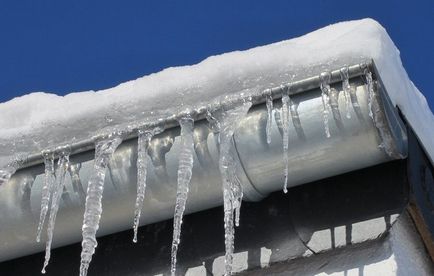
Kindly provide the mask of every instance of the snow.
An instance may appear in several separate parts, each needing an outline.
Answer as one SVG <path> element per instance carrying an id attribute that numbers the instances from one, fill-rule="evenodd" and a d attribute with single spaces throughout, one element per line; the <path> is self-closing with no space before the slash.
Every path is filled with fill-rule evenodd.
<path id="1" fill-rule="evenodd" d="M 290 75 L 296 80 L 321 73 L 326 70 L 336 69 L 371 59 L 375 61 L 385 86 L 394 104 L 398 106 L 411 124 L 433 161 L 434 155 L 434 117 L 429 108 L 425 98 L 409 79 L 400 59 L 399 52 L 383 27 L 371 18 L 334 24 L 297 38 L 243 51 L 237 51 L 207 58 L 197 65 L 169 68 L 157 73 L 124 83 L 116 87 L 95 92 L 89 91 L 61 96 L 39 92 L 16 98 L 8 102 L 0 104 L 0 167 L 4 167 L 19 154 L 37 153 L 52 145 L 65 144 L 91 137 L 102 127 L 128 123 L 135 120 L 171 115 L 187 105 L 193 106 L 201 102 L 207 102 L 221 94 L 241 91 L 247 89 L 266 89 L 272 84 L 279 84 L 287 81 Z"/>

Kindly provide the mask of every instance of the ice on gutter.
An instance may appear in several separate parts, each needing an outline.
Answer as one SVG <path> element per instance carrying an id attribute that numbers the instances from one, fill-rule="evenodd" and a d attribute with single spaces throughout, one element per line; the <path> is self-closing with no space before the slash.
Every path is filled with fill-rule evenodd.
<path id="1" fill-rule="evenodd" d="M 409 79 L 401 63 L 399 52 L 382 26 L 371 18 L 335 24 L 297 38 L 243 51 L 228 53 L 208 58 L 197 65 L 172 68 L 131 81 L 110 89 L 95 92 L 91 91 L 71 94 L 63 97 L 44 93 L 34 93 L 0 104 L 0 168 L 14 161 L 14 156 L 38 152 L 50 146 L 78 141 L 91 137 L 102 127 L 124 124 L 136 120 L 170 115 L 179 112 L 178 108 L 209 101 L 223 93 L 230 93 L 245 90 L 262 90 L 270 87 L 270 83 L 277 84 L 287 82 L 291 74 L 294 81 L 318 74 L 329 69 L 373 59 L 391 99 L 401 110 L 416 132 L 432 160 L 434 159 L 434 118 L 424 97 Z"/>

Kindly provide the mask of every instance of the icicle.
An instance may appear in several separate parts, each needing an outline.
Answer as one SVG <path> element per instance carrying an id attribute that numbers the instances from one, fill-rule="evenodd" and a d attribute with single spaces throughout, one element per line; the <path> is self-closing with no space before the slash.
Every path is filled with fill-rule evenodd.
<path id="1" fill-rule="evenodd" d="M 41 206 L 40 217 L 38 226 L 37 231 L 36 241 L 40 243 L 40 238 L 44 224 L 49 205 L 54 183 L 55 178 L 54 171 L 54 157 L 53 153 L 45 152 L 41 152 L 44 159 L 45 173 L 45 177 L 43 185 L 41 195 L 42 193 Z"/>
<path id="2" fill-rule="evenodd" d="M 177 253 L 178 247 L 180 243 L 180 238 L 182 222 L 188 196 L 190 180 L 191 180 L 193 164 L 194 145 L 193 138 L 193 128 L 194 122 L 191 117 L 184 117 L 179 121 L 181 128 L 181 147 L 179 155 L 179 161 L 177 185 L 177 191 L 173 225 L 173 235 L 171 255 L 171 275 L 174 276 L 176 271 Z"/>
<path id="3" fill-rule="evenodd" d="M 289 145 L 289 117 L 290 109 L 289 111 L 290 99 L 288 93 L 286 93 L 282 86 L 282 116 L 281 121 L 282 121 L 283 143 L 283 148 L 284 170 L 284 182 L 283 189 L 284 193 L 287 193 L 288 176 L 289 170 L 289 159 L 288 155 Z"/>
<path id="4" fill-rule="evenodd" d="M 350 107 L 351 105 L 351 95 L 350 97 L 352 87 L 351 86 L 349 82 L 349 69 L 347 66 L 340 69 L 340 73 L 342 81 L 342 89 L 344 96 L 345 100 L 346 116 L 347 119 L 351 119 Z"/>
<path id="5" fill-rule="evenodd" d="M 251 102 L 247 102 L 242 105 L 230 110 L 218 112 L 208 119 L 210 123 L 218 126 L 220 146 L 219 149 L 219 167 L 222 179 L 224 206 L 225 249 L 225 275 L 230 275 L 232 270 L 234 246 L 234 212 L 235 214 L 235 222 L 238 226 L 239 222 L 240 209 L 243 195 L 241 184 L 236 175 L 236 164 L 231 152 L 232 138 L 234 132 L 242 118 L 246 115 L 251 106 Z"/>
<path id="6" fill-rule="evenodd" d="M 366 67 L 365 71 L 365 75 L 367 83 L 368 95 L 368 102 L 369 116 L 373 119 L 374 119 L 373 110 L 373 106 L 372 108 L 373 103 L 374 91 L 372 74 Z"/>
<path id="7" fill-rule="evenodd" d="M 228 158 L 229 163 L 229 167 L 228 169 L 230 173 L 232 186 L 232 191 L 234 200 L 233 207 L 235 214 L 235 226 L 239 228 L 240 218 L 240 211 L 242 202 L 243 194 L 241 183 L 236 174 L 236 162 L 231 154 Z"/>
<path id="8" fill-rule="evenodd" d="M 47 239 L 46 244 L 45 259 L 44 264 L 42 269 L 42 273 L 45 274 L 45 269 L 49 262 L 51 254 L 51 248 L 56 218 L 58 210 L 64 187 L 65 174 L 66 174 L 69 164 L 69 149 L 61 149 L 57 165 L 55 182 L 53 188 L 53 192 L 51 202 L 50 214 L 47 229 Z"/>
<path id="9" fill-rule="evenodd" d="M 240 223 L 240 212 L 241 202 L 239 202 L 237 208 L 235 210 L 235 226 L 238 227 L 239 227 Z M 242 198 L 242 197 L 243 196 L 239 197 Z"/>
<path id="10" fill-rule="evenodd" d="M 109 160 L 116 149 L 120 145 L 122 141 L 120 136 L 112 134 L 107 138 L 96 142 L 95 149 L 95 158 L 93 171 L 88 183 L 84 217 L 83 221 L 82 232 L 83 239 L 82 242 L 81 263 L 80 268 L 80 276 L 86 276 L 87 274 L 88 268 L 97 245 L 96 237 L 96 233 L 99 227 L 99 223 L 102 212 L 102 197 L 104 186 L 105 175 Z"/>
<path id="11" fill-rule="evenodd" d="M 149 144 L 154 134 L 154 130 L 138 130 L 138 146 L 137 169 L 137 195 L 135 203 L 134 220 L 133 228 L 134 232 L 133 242 L 136 243 L 137 241 L 137 235 L 141 212 L 145 195 L 146 187 L 146 182 L 148 162 L 148 152 Z"/>
<path id="12" fill-rule="evenodd" d="M 330 83 L 331 73 L 329 72 L 324 72 L 320 74 L 320 87 L 322 92 L 321 97 L 322 95 L 323 111 L 323 118 L 326 137 L 329 138 L 331 137 L 330 133 L 329 124 L 329 109 L 328 111 L 329 105 L 329 96 L 330 88 L 329 81 Z"/>
<path id="13" fill-rule="evenodd" d="M 266 97 L 267 115 L 266 135 L 267 144 L 270 144 L 271 142 L 271 132 L 272 120 L 273 102 L 273 98 L 271 94 L 271 89 L 268 89 L 267 92 Z"/>
<path id="14" fill-rule="evenodd" d="M 368 104 L 369 114 L 376 128 L 378 129 L 381 140 L 379 147 L 383 149 L 387 155 L 395 159 L 404 158 L 396 147 L 393 137 L 388 129 L 388 125 L 387 120 L 382 114 L 380 103 L 378 97 L 374 88 L 374 83 L 372 73 L 366 64 L 363 64 L 362 67 L 366 79 L 366 83 L 368 92 Z"/>

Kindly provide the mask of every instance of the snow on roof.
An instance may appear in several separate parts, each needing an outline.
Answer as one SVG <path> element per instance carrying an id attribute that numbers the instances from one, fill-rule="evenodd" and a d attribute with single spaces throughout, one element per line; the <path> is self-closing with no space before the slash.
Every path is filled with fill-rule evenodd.
<path id="1" fill-rule="evenodd" d="M 414 129 L 433 161 L 434 158 L 434 117 L 429 108 L 425 98 L 410 80 L 401 63 L 399 52 L 383 27 L 371 18 L 355 21 L 343 22 L 328 26 L 300 37 L 244 51 L 238 51 L 210 57 L 196 65 L 171 68 L 101 91 L 88 91 L 60 96 L 39 92 L 26 95 L 0 104 L 0 168 L 11 161 L 17 155 L 28 155 L 56 145 L 65 144 L 91 137 L 104 127 L 127 123 L 139 119 L 169 115 L 193 105 L 209 101 L 219 95 L 246 90 L 261 90 L 280 84 L 318 74 L 322 71 L 335 69 L 373 59 L 393 103 L 399 107 Z"/>

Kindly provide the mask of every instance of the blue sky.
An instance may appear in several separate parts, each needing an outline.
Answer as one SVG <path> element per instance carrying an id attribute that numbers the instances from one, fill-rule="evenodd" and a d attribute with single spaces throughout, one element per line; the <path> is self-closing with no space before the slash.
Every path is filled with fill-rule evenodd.
<path id="1" fill-rule="evenodd" d="M 0 102 L 34 91 L 44 91 L 62 95 L 75 91 L 107 88 L 126 81 L 173 66 L 197 63 L 208 56 L 235 50 L 241 50 L 298 36 L 335 22 L 368 17 L 374 18 L 385 27 L 400 50 L 404 65 L 412 80 L 426 96 L 433 110 L 434 104 L 434 15 L 434 0 L 416 1 L 369 0 L 357 1 L 247 1 L 163 1 L 111 1 L 49 1 L 45 0 L 31 1 L 17 1 L 1 0 L 0 8 Z"/>

